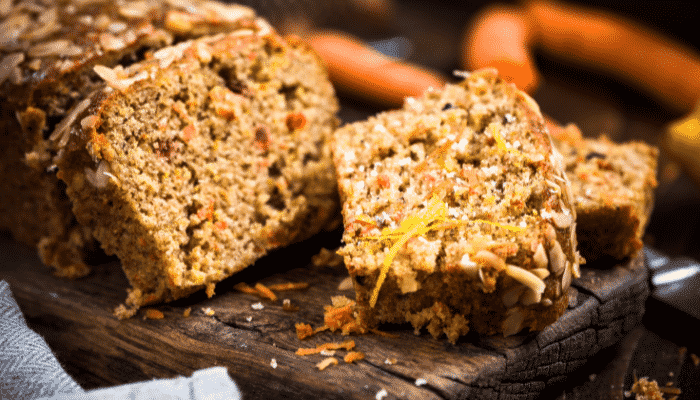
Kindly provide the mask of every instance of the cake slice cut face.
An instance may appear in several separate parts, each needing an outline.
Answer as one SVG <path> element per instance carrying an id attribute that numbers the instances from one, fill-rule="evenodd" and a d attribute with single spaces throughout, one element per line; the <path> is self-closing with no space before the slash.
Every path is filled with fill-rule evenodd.
<path id="1" fill-rule="evenodd" d="M 253 8 L 207 0 L 175 1 L 160 0 L 134 1 L 99 0 L 95 1 L 62 0 L 50 1 L 2 1 L 0 8 L 0 133 L 0 190 L 4 195 L 0 197 L 0 229 L 11 231 L 15 239 L 37 247 L 42 263 L 55 269 L 57 275 L 75 278 L 86 275 L 90 270 L 84 259 L 86 250 L 91 249 L 94 243 L 90 227 L 77 224 L 63 185 L 56 176 L 56 165 L 52 162 L 57 150 L 49 137 L 71 109 L 82 102 L 85 96 L 99 87 L 101 80 L 92 67 L 96 65 L 111 67 L 133 64 L 160 48 L 197 37 L 242 29 L 262 29 L 270 25 L 258 26 Z"/>
<path id="2" fill-rule="evenodd" d="M 435 337 L 445 334 L 452 343 L 471 330 L 484 335 L 513 335 L 525 328 L 540 330 L 557 319 L 569 303 L 567 294 L 572 278 L 579 275 L 579 262 L 576 250 L 575 219 L 569 183 L 564 173 L 561 156 L 553 148 L 537 104 L 525 94 L 500 79 L 495 70 L 482 70 L 468 75 L 460 84 L 426 92 L 421 99 L 408 98 L 402 109 L 379 114 L 364 121 L 344 126 L 336 132 L 332 145 L 341 200 L 344 225 L 343 246 L 340 251 L 354 283 L 361 322 L 370 326 L 385 322 L 395 323 L 410 322 L 417 329 L 426 326 Z"/>
<path id="3" fill-rule="evenodd" d="M 271 31 L 240 30 L 233 33 L 194 40 L 156 51 L 149 60 L 123 68 L 94 67 L 96 72 L 105 81 L 103 87 L 90 95 L 67 116 L 70 122 L 53 136 L 60 150 L 55 158 L 79 223 L 89 227 L 107 253 L 118 255 L 132 287 L 119 316 L 128 317 L 141 305 L 175 299 L 205 287 L 211 296 L 215 283 L 248 266 L 270 250 L 303 239 L 323 229 L 337 214 L 337 193 L 328 139 L 336 126 L 337 102 L 332 88 L 315 54 L 299 40 L 286 41 Z"/>

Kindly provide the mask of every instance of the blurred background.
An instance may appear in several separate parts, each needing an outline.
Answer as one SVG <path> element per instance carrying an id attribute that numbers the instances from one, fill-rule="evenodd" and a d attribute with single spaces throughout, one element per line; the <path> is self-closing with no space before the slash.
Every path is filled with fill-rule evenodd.
<path id="1" fill-rule="evenodd" d="M 380 52 L 430 69 L 450 80 L 456 80 L 452 74 L 454 70 L 465 69 L 462 59 L 465 29 L 485 7 L 501 4 L 514 7 L 524 7 L 524 2 L 510 2 L 402 0 L 333 0 L 322 2 L 303 0 L 241 0 L 272 21 L 282 32 L 304 35 L 310 31 L 332 29 L 350 33 Z M 591 65 L 585 67 L 572 61 L 569 55 L 534 46 L 534 61 L 541 75 L 538 88 L 530 93 L 540 105 L 543 112 L 562 124 L 572 122 L 578 125 L 586 137 L 605 134 L 616 141 L 641 140 L 660 146 L 667 125 L 689 111 L 665 105 L 634 82 L 644 79 L 633 75 L 621 79 Z M 648 227 L 645 242 L 672 256 L 689 256 L 700 260 L 700 189 L 683 171 L 683 166 L 670 160 L 666 151 L 662 151 L 658 173 L 659 183 L 656 206 Z M 697 56 L 700 52 L 700 37 L 697 33 L 700 14 L 700 2 L 674 1 L 641 2 L 637 1 L 578 1 L 559 3 L 608 12 L 658 33 L 658 37 L 670 40 Z M 352 90 L 341 90 L 341 120 L 345 123 L 365 118 L 391 105 L 363 100 L 363 96 Z M 700 76 L 691 75 L 689 81 L 700 82 Z"/>

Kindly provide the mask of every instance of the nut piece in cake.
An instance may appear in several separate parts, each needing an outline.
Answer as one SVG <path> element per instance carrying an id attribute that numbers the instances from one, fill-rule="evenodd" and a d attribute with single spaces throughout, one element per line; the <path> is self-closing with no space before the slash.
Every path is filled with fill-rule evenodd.
<path id="1" fill-rule="evenodd" d="M 132 287 L 119 315 L 126 318 L 142 305 L 180 298 L 205 287 L 210 296 L 216 283 L 250 265 L 270 250 L 303 239 L 323 229 L 337 214 L 337 193 L 328 139 L 336 126 L 337 99 L 316 55 L 299 40 L 286 41 L 270 30 L 244 29 L 228 34 L 202 38 L 158 50 L 151 59 L 122 68 L 94 67 L 105 83 L 87 99 L 89 104 L 74 115 L 73 122 L 54 138 L 60 147 L 56 160 L 78 221 L 91 229 L 107 253 L 118 255 Z M 306 123 L 290 130 L 287 123 L 289 115 L 304 116 Z"/>
<path id="2" fill-rule="evenodd" d="M 340 251 L 354 283 L 360 320 L 369 327 L 384 322 L 399 323 L 409 321 L 417 330 L 424 326 L 435 337 L 445 334 L 452 343 L 471 330 L 484 335 L 513 335 L 525 328 L 540 330 L 557 319 L 563 313 L 568 301 L 566 293 L 573 277 L 579 276 L 579 259 L 576 251 L 575 216 L 569 182 L 564 174 L 561 155 L 553 148 L 537 104 L 528 96 L 500 79 L 495 70 L 487 69 L 466 74 L 463 82 L 437 90 L 429 90 L 420 98 L 408 98 L 402 109 L 379 114 L 364 121 L 344 126 L 335 133 L 332 147 L 341 198 L 344 224 L 343 246 Z"/>

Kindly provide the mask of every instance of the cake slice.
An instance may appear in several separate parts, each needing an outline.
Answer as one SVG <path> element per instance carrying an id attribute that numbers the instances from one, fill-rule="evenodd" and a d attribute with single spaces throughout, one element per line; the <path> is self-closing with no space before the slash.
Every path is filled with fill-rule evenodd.
<path id="1" fill-rule="evenodd" d="M 466 74 L 463 82 L 437 90 L 428 90 L 421 99 L 408 98 L 401 110 L 386 112 L 337 130 L 332 145 L 344 221 L 343 247 L 339 250 L 354 282 L 360 322 L 370 327 L 383 322 L 395 323 L 410 322 L 417 330 L 425 326 L 434 337 L 445 334 L 452 343 L 471 330 L 483 335 L 513 335 L 525 328 L 540 330 L 557 319 L 567 306 L 570 281 L 579 274 L 579 259 L 576 251 L 575 214 L 569 183 L 564 172 L 561 156 L 553 147 L 537 104 L 525 94 L 500 79 L 495 70 L 488 69 Z"/>
<path id="2" fill-rule="evenodd" d="M 241 29 L 266 29 L 268 25 L 256 19 L 253 10 L 247 7 L 200 0 L 174 1 L 161 0 L 135 1 L 100 0 L 92 1 L 64 0 L 50 1 L 29 0 L 25 1 L 4 1 L 0 7 L 0 132 L 0 209 L 0 229 L 9 230 L 16 239 L 37 247 L 43 263 L 54 268 L 57 275 L 73 277 L 83 276 L 90 271 L 84 260 L 84 249 L 93 246 L 91 227 L 77 224 L 63 185 L 56 177 L 56 167 L 52 160 L 57 150 L 49 137 L 70 109 L 81 103 L 86 96 L 103 83 L 92 67 L 98 64 L 112 68 L 118 65 L 126 66 L 142 59 L 157 49 L 199 36 Z"/>
<path id="3" fill-rule="evenodd" d="M 314 51 L 298 39 L 285 40 L 271 30 L 241 29 L 229 34 L 201 38 L 155 51 L 150 59 L 122 68 L 97 65 L 93 68 L 104 83 L 77 105 L 53 134 L 58 150 L 55 160 L 78 222 L 89 227 L 107 253 L 117 255 L 132 286 L 125 304 L 116 313 L 121 317 L 129 317 L 142 305 L 177 299 L 205 287 L 211 297 L 216 283 L 250 265 L 271 250 L 308 237 L 326 227 L 338 214 L 337 190 L 328 140 L 336 126 L 337 98 Z"/>
<path id="4" fill-rule="evenodd" d="M 643 246 L 642 238 L 654 204 L 654 190 L 657 185 L 656 174 L 658 154 L 658 149 L 645 143 L 634 141 L 618 144 L 603 136 L 596 139 L 583 138 L 579 129 L 573 123 L 564 127 L 549 125 L 555 145 L 563 155 L 567 175 L 571 181 L 573 197 L 577 215 L 577 234 L 580 254 L 590 263 L 603 258 L 625 259 L 636 253 Z"/>

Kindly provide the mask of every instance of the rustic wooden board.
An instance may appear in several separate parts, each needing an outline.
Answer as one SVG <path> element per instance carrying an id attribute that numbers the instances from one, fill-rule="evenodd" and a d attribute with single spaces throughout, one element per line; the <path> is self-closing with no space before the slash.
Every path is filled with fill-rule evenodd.
<path id="1" fill-rule="evenodd" d="M 339 364 L 320 372 L 315 366 L 324 356 L 296 356 L 295 350 L 331 341 L 340 342 L 348 338 L 327 332 L 303 341 L 297 339 L 294 328 L 296 321 L 322 325 L 322 305 L 330 303 L 330 296 L 340 294 L 353 297 L 352 291 L 338 292 L 337 287 L 346 275 L 343 267 L 313 267 L 309 257 L 318 250 L 319 243 L 338 241 L 332 235 L 270 255 L 249 269 L 217 286 L 217 295 L 210 299 L 200 293 L 174 303 L 157 307 L 167 318 L 160 320 L 143 320 L 141 314 L 127 321 L 116 321 L 111 312 L 125 297 L 126 278 L 115 260 L 96 266 L 91 276 L 75 281 L 53 277 L 38 259 L 35 250 L 0 236 L 0 278 L 8 282 L 31 327 L 43 335 L 67 371 L 86 389 L 179 375 L 190 375 L 194 370 L 216 365 L 225 365 L 247 399 L 288 398 L 373 398 L 378 391 L 386 388 L 390 398 L 426 398 L 534 399 L 544 390 L 559 389 L 569 373 L 583 366 L 591 356 L 614 344 L 640 321 L 648 293 L 647 274 L 641 254 L 625 265 L 603 270 L 584 267 L 582 278 L 575 281 L 576 300 L 559 321 L 542 332 L 505 339 L 468 337 L 454 345 L 432 338 L 426 333 L 416 336 L 408 326 L 383 327 L 398 338 L 369 335 L 353 337 L 358 349 L 368 357 L 354 365 L 342 362 L 343 351 L 338 353 Z M 261 300 L 256 296 L 237 292 L 231 288 L 240 281 L 255 282 L 259 280 L 266 284 L 294 281 L 310 282 L 309 290 L 282 293 L 281 298 L 288 298 L 301 309 L 297 312 L 283 311 L 281 302 L 262 301 L 264 310 L 253 310 L 251 305 Z M 215 316 L 208 316 L 201 310 L 208 307 L 215 311 Z M 192 315 L 186 318 L 181 313 L 192 306 Z M 428 384 L 417 386 L 414 381 L 424 378 Z M 396 358 L 397 362 L 389 366 L 384 360 Z M 270 367 L 274 357 L 278 368 Z"/>

